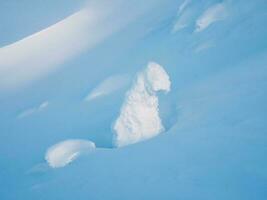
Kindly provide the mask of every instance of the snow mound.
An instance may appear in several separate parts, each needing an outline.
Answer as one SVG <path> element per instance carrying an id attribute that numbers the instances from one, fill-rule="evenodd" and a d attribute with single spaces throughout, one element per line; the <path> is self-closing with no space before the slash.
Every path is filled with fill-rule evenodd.
<path id="1" fill-rule="evenodd" d="M 113 126 L 115 132 L 114 136 L 113 141 L 114 146 L 119 147 L 135 143 L 144 140 L 148 139 L 155 136 L 165 130 L 163 126 L 159 114 L 159 105 L 158 98 L 156 92 L 161 91 L 170 91 L 171 82 L 168 75 L 163 67 L 154 62 L 150 62 L 145 70 L 138 74 L 135 82 L 130 90 L 127 94 L 119 116 L 116 121 L 114 127 Z"/>
<path id="2" fill-rule="evenodd" d="M 49 165 L 53 168 L 57 168 L 66 166 L 68 164 L 74 160 L 79 156 L 84 153 L 89 152 L 95 150 L 95 145 L 93 142 L 86 140 L 82 140 L 77 139 L 73 140 L 66 140 L 56 144 L 51 147 L 47 150 L 45 158 Z"/>

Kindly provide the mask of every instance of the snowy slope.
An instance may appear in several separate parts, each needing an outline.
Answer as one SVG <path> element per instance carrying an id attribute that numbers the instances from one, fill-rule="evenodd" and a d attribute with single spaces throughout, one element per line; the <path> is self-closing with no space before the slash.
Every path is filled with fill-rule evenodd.
<path id="1" fill-rule="evenodd" d="M 5 77 L 5 83 L 0 92 L 0 199 L 7 200 L 25 199 L 30 200 L 87 199 L 98 200 L 113 199 L 134 200 L 138 199 L 151 200 L 176 199 L 187 200 L 264 200 L 267 196 L 267 122 L 267 28 L 266 24 L 267 3 L 263 0 L 250 1 L 232 0 L 219 1 L 213 0 L 165 0 L 128 2 L 116 0 L 114 1 L 90 1 L 75 9 L 73 3 L 67 3 L 56 11 L 44 9 L 42 13 L 55 24 L 59 21 L 58 16 L 63 20 L 92 3 L 96 8 L 115 9 L 108 13 L 101 13 L 106 19 L 100 31 L 110 30 L 92 46 L 82 46 L 82 50 L 77 52 L 70 48 L 71 56 L 49 66 L 47 73 L 35 76 L 35 72 L 25 71 L 20 66 L 19 58 L 11 60 L 20 70 L 9 71 L 1 61 L 6 59 L 1 52 L 5 52 L 6 44 L 0 47 L 0 77 Z M 171 87 L 169 93 L 159 92 L 153 112 L 164 129 L 157 129 L 148 140 L 139 139 L 126 146 L 117 148 L 113 143 L 116 120 L 124 113 L 123 105 L 128 105 L 131 111 L 133 103 L 127 99 L 131 90 L 135 84 L 136 75 L 145 69 L 150 61 L 154 61 L 164 68 L 169 77 Z M 40 23 L 47 26 L 47 23 L 27 6 L 14 2 L 19 7 L 13 7 L 7 3 L 0 7 L 3 16 L 7 19 L 17 10 L 21 10 L 21 20 L 38 17 Z M 15 22 L 9 24 L 3 17 L 0 21 L 9 31 L 0 35 L 2 43 L 13 45 L 21 39 L 15 31 Z M 28 84 L 21 85 L 6 77 L 19 77 Z M 28 49 L 26 63 L 31 63 L 31 49 Z M 20 25 L 19 30 L 22 35 L 30 30 Z M 141 124 L 156 118 L 148 117 L 144 120 L 140 117 Z M 110 23 L 117 23 L 116 31 L 109 27 Z M 141 89 L 142 94 L 152 92 L 145 87 Z M 34 30 L 38 27 L 34 22 L 30 29 Z M 31 4 L 38 10 L 41 4 Z M 11 6 L 13 12 L 3 11 Z M 46 58 L 40 65 L 46 67 Z M 125 16 L 122 24 L 119 16 Z M 28 36 L 42 30 L 32 31 Z M 48 1 L 49 6 L 55 2 Z M 42 57 L 41 51 L 36 53 Z M 32 67 L 38 62 L 34 60 Z M 124 131 L 118 132 L 124 136 Z M 6 87 L 10 83 L 13 87 Z M 130 131 L 126 134 L 136 133 Z"/>

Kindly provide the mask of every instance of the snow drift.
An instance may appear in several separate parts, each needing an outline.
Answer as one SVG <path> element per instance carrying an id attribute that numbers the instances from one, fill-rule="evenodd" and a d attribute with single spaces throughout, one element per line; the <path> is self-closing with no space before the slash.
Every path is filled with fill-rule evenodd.
<path id="1" fill-rule="evenodd" d="M 132 7 L 122 0 L 115 0 L 111 2 L 105 0 L 101 1 L 91 1 L 83 8 L 62 20 L 48 27 L 11 44 L 1 47 L 0 48 L 0 90 L 20 87 L 28 84 L 56 71 L 66 62 L 74 58 L 80 54 L 93 48 L 107 38 L 129 24 L 133 21 L 152 8 L 148 6 L 138 9 L 139 3 L 129 3 L 135 7 L 131 12 L 124 12 L 125 8 Z M 109 24 L 111 20 L 113 24 Z"/>
<path id="2" fill-rule="evenodd" d="M 115 133 L 113 140 L 114 146 L 120 147 L 138 142 L 156 136 L 164 130 L 159 114 L 159 105 L 158 98 L 156 94 L 159 91 L 169 91 L 171 83 L 168 75 L 162 66 L 161 66 L 156 63 L 150 62 L 145 70 L 138 74 L 135 82 L 130 90 L 127 94 L 119 116 L 115 123 L 114 127 Z"/>
<path id="3" fill-rule="evenodd" d="M 74 140 L 66 140 L 56 144 L 49 148 L 46 154 L 45 158 L 48 163 L 52 168 L 56 168 L 63 167 L 68 164 L 74 160 L 79 156 L 84 153 L 89 152 L 91 152 L 95 150 L 95 145 L 93 142 L 86 140 L 82 140 L 76 139 Z"/>

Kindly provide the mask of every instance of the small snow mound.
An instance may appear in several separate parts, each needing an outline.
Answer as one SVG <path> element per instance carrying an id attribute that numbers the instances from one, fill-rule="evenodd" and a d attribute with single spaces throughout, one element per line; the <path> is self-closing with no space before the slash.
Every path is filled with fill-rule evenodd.
<path id="1" fill-rule="evenodd" d="M 53 168 L 57 168 L 66 166 L 68 164 L 74 160 L 79 156 L 84 153 L 89 152 L 95 150 L 95 145 L 93 142 L 86 140 L 82 140 L 77 139 L 73 140 L 66 140 L 58 143 L 54 145 L 47 150 L 45 158 L 49 165 Z"/>
<path id="2" fill-rule="evenodd" d="M 115 133 L 113 140 L 114 146 L 120 147 L 138 142 L 156 136 L 164 130 L 159 114 L 159 105 L 158 98 L 156 94 L 157 91 L 164 91 L 169 92 L 171 84 L 168 74 L 167 74 L 163 67 L 154 62 L 150 62 L 145 70 L 138 74 L 135 82 L 130 90 L 127 94 L 119 116 L 115 123 L 114 128 Z"/>

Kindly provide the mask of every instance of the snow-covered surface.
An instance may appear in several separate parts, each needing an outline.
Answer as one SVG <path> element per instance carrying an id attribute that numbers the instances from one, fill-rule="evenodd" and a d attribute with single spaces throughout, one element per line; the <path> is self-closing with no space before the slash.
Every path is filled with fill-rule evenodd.
<path id="1" fill-rule="evenodd" d="M 127 85 L 129 81 L 129 77 L 126 75 L 116 75 L 109 77 L 104 80 L 98 85 L 85 97 L 85 101 L 90 101 L 95 99 L 101 97 L 108 95 L 116 91 L 121 89 Z"/>
<path id="2" fill-rule="evenodd" d="M 154 62 L 150 62 L 145 70 L 138 74 L 136 80 L 133 84 L 132 88 L 128 91 L 126 96 L 118 118 L 115 123 L 114 128 L 115 133 L 113 142 L 115 146 L 119 147 L 131 144 L 154 137 L 160 133 L 164 130 L 159 113 L 159 105 L 158 98 L 156 93 L 159 91 L 169 91 L 171 83 L 168 75 L 162 66 Z"/>
<path id="3" fill-rule="evenodd" d="M 143 13 L 143 9 L 135 10 L 129 13 L 120 13 L 125 15 L 122 19 L 117 13 L 119 8 L 124 6 L 124 3 L 120 0 L 114 0 L 112 4 L 105 0 L 100 1 L 102 2 L 92 1 L 88 2 L 87 6 L 53 25 L 40 31 L 8 45 L 0 47 L 0 90 L 20 87 L 31 82 L 38 80 L 44 76 L 55 71 L 65 62 L 87 50 L 91 49 L 113 33 L 119 30 L 131 21 L 136 19 Z M 110 26 L 110 19 L 112 22 L 112 26 Z"/>
<path id="4" fill-rule="evenodd" d="M 18 114 L 17 118 L 19 119 L 30 116 L 31 115 L 36 113 L 41 112 L 49 106 L 49 102 L 47 101 L 43 101 L 45 102 L 42 102 L 39 106 L 31 108 L 29 108 L 25 110 Z"/>
<path id="5" fill-rule="evenodd" d="M 12 0 L 0 4 L 0 54 L 8 50 L 10 57 L 0 57 L 0 200 L 59 200 L 87 199 L 94 200 L 163 200 L 266 200 L 267 166 L 267 128 L 266 124 L 267 114 L 267 28 L 266 24 L 267 10 L 266 0 L 243 1 L 193 0 L 138 0 L 134 1 L 116 0 L 88 0 L 99 13 L 93 24 L 100 29 L 89 29 L 97 35 L 89 34 L 87 39 L 95 43 L 77 51 L 76 44 L 85 40 L 80 34 L 76 35 L 83 26 L 74 19 L 72 29 L 67 32 L 54 27 L 71 18 L 84 9 L 92 8 L 86 0 L 67 1 L 63 0 L 34 0 L 20 1 Z M 137 143 L 119 148 L 114 148 L 113 140 L 118 133 L 127 135 L 122 144 L 133 140 L 126 134 L 139 133 L 146 129 L 155 136 Z M 57 55 L 55 50 L 72 52 L 70 57 L 49 65 Z M 114 84 L 120 75 L 127 76 L 132 84 Z M 123 122 L 123 115 L 127 119 L 140 119 L 127 130 L 128 124 Z M 55 37 L 48 37 L 44 40 L 42 33 L 50 35 L 51 28 Z M 4 60 L 14 63 L 13 67 L 2 65 Z M 202 18 L 201 31 L 196 31 L 197 23 Z M 120 131 L 113 129 L 118 119 L 121 127 Z M 160 64 L 149 64 L 157 67 L 147 68 L 149 60 Z M 85 102 L 87 94 L 95 97 Z M 73 33 L 68 43 L 62 42 Z M 111 30 L 110 34 L 104 36 L 105 30 Z M 17 58 L 24 54 L 23 62 Z M 127 107 L 131 117 L 123 110 Z M 141 116 L 139 108 L 146 111 Z M 129 94 L 137 94 L 131 100 Z M 52 47 L 51 56 L 46 55 Z M 80 15 L 81 21 L 88 19 Z M 31 47 L 38 47 L 36 53 Z M 77 140 L 68 141 L 72 138 L 81 138 Z M 132 112 L 136 106 L 138 112 Z M 38 44 L 43 44 L 40 50 Z"/>
<path id="6" fill-rule="evenodd" d="M 54 145 L 48 149 L 46 153 L 45 158 L 48 163 L 52 168 L 56 168 L 63 167 L 68 164 L 74 160 L 79 156 L 84 153 L 91 152 L 95 150 L 95 145 L 93 142 L 85 140 L 71 139 L 73 140 L 68 140 L 60 142 Z"/>
<path id="7" fill-rule="evenodd" d="M 220 3 L 215 5 L 214 5 L 210 7 L 197 19 L 196 23 L 196 27 L 195 31 L 198 32 L 202 31 L 207 28 L 212 24 L 216 22 L 224 19 L 227 17 L 227 13 L 226 6 L 224 3 Z"/>

